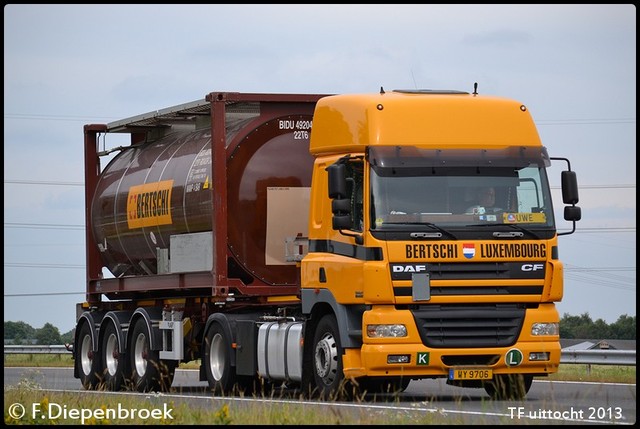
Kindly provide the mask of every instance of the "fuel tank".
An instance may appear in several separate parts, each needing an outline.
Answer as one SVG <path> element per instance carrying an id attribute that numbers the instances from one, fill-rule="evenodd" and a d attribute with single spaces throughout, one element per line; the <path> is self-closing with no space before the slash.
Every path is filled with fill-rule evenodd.
<path id="1" fill-rule="evenodd" d="M 226 239 L 228 251 L 228 277 L 239 277 L 246 285 L 259 280 L 267 284 L 294 284 L 296 280 L 295 263 L 284 263 L 282 255 L 272 255 L 274 249 L 281 249 L 282 242 L 271 246 L 266 242 L 274 225 L 268 222 L 268 211 L 278 213 L 278 203 L 308 214 L 308 198 L 293 203 L 277 197 L 268 202 L 268 195 L 282 196 L 282 191 L 295 191 L 292 195 L 303 195 L 310 188 L 313 160 L 309 152 L 308 133 L 311 127 L 312 115 L 296 114 L 256 122 L 256 117 L 226 125 L 227 237 L 219 237 L 213 224 L 213 206 L 225 202 L 214 200 L 213 170 L 220 167 L 212 164 L 212 137 L 211 126 L 195 131 L 176 131 L 149 143 L 128 146 L 112 159 L 101 173 L 91 205 L 91 228 L 104 265 L 115 277 L 149 275 L 180 272 L 177 255 L 183 260 L 209 258 L 213 240 Z M 204 241 L 192 246 L 184 253 L 178 246 L 194 242 L 177 239 L 204 236 Z M 302 229 L 307 227 L 306 219 L 291 213 Z M 306 235 L 306 230 L 288 232 L 294 235 Z M 168 256 L 168 269 L 163 268 L 163 257 Z M 277 216 L 283 223 L 292 222 L 285 216 Z"/>

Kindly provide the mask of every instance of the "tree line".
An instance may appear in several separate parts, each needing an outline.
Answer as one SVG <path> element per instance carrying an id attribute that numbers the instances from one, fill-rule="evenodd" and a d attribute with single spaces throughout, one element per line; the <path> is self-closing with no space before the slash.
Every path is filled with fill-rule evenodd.
<path id="1" fill-rule="evenodd" d="M 73 343 L 73 330 L 61 335 L 59 329 L 50 323 L 45 323 L 42 328 L 34 328 L 30 325 L 22 321 L 15 322 L 9 321 L 4 321 L 4 336 L 5 344 L 9 343 L 17 345 L 58 345 L 68 343 Z"/>
<path id="2" fill-rule="evenodd" d="M 579 316 L 575 316 L 564 314 L 560 321 L 560 338 L 565 339 L 583 339 L 632 340 L 636 340 L 636 316 L 621 315 L 617 321 L 611 324 L 607 324 L 604 320 L 599 319 L 594 322 L 587 312 Z"/>
<path id="3" fill-rule="evenodd" d="M 582 315 L 576 316 L 564 314 L 560 322 L 560 339 L 591 339 L 614 340 L 636 340 L 636 316 L 621 315 L 613 324 L 607 324 L 603 319 L 592 320 L 588 313 L 583 313 Z M 48 322 L 41 328 L 35 328 L 24 322 L 4 321 L 4 335 L 5 343 L 9 342 L 18 345 L 34 344 L 39 345 L 58 345 L 67 343 L 73 344 L 74 329 L 64 334 L 60 334 L 58 328 Z"/>

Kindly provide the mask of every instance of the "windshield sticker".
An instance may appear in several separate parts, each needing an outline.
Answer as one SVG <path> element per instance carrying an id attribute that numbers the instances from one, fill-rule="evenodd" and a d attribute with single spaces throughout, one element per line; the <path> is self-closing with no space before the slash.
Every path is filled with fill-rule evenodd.
<path id="1" fill-rule="evenodd" d="M 546 218 L 545 213 L 503 213 L 503 222 L 508 223 L 546 223 Z"/>

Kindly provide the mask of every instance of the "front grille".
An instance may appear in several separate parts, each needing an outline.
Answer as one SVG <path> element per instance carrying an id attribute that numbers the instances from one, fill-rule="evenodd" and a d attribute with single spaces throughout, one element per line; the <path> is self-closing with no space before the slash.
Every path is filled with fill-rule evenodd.
<path id="1" fill-rule="evenodd" d="M 498 296 L 521 295 L 539 296 L 543 294 L 546 265 L 542 262 L 482 262 L 478 263 L 391 263 L 391 277 L 395 297 L 411 297 L 413 294 L 411 282 L 414 274 L 427 274 L 429 293 L 431 297 L 462 296 Z M 474 281 L 476 280 L 485 280 L 484 285 L 459 285 L 460 281 Z M 506 284 L 508 280 L 521 280 L 524 282 L 517 284 Z M 458 281 L 457 285 L 449 285 L 448 281 Z M 492 284 L 487 284 L 486 280 L 491 280 Z"/>
<path id="2" fill-rule="evenodd" d="M 515 286 L 493 285 L 491 286 L 466 286 L 444 287 L 430 287 L 430 294 L 432 297 L 437 296 L 460 296 L 477 295 L 475 296 L 488 295 L 502 296 L 511 295 L 541 295 L 543 291 L 543 286 Z M 412 286 L 403 286 L 397 287 L 393 286 L 394 296 L 399 297 L 412 297 Z"/>
<path id="3" fill-rule="evenodd" d="M 521 330 L 525 314 L 525 306 L 518 304 L 492 304 L 490 305 L 436 305 L 420 306 L 411 310 L 424 345 L 433 348 L 458 348 L 505 347 L 515 344 Z"/>
<path id="4" fill-rule="evenodd" d="M 413 273 L 428 273 L 431 280 L 478 280 L 482 279 L 503 280 L 514 280 L 518 279 L 527 280 L 544 280 L 546 268 L 544 261 L 524 261 L 520 262 L 487 262 L 447 263 L 391 263 L 391 278 L 393 281 L 406 280 L 411 280 Z M 529 267 L 538 267 L 534 270 Z"/>

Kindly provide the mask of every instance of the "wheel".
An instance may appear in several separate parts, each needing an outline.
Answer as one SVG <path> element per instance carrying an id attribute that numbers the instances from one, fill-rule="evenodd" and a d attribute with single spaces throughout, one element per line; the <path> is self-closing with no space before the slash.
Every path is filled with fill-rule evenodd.
<path id="1" fill-rule="evenodd" d="M 82 323 L 79 333 L 76 347 L 74 347 L 75 353 L 75 364 L 83 387 L 88 390 L 92 390 L 96 388 L 100 382 L 101 367 L 99 354 L 93 352 L 92 342 L 91 329 L 88 323 Z"/>
<path id="2" fill-rule="evenodd" d="M 315 333 L 312 348 L 312 366 L 314 389 L 316 395 L 326 399 L 333 398 L 346 394 L 342 360 L 343 350 L 340 344 L 337 322 L 335 316 L 331 315 L 325 315 L 318 323 Z"/>
<path id="3" fill-rule="evenodd" d="M 223 328 L 219 323 L 213 323 L 208 331 L 206 335 L 203 360 L 202 364 L 204 365 L 207 379 L 209 386 L 215 394 L 223 394 L 230 393 L 238 381 L 244 381 L 246 377 L 236 377 L 235 368 L 232 364 L 231 347 L 232 339 L 228 337 Z M 243 382 L 238 388 L 245 388 Z"/>
<path id="4" fill-rule="evenodd" d="M 533 376 L 529 375 L 515 374 L 509 374 L 507 375 L 495 375 L 492 380 L 484 384 L 485 391 L 494 399 L 499 400 L 520 400 L 525 398 L 532 385 Z"/>
<path id="5" fill-rule="evenodd" d="M 106 389 L 112 391 L 119 391 L 123 385 L 125 379 L 126 355 L 120 354 L 121 346 L 117 330 L 113 322 L 108 321 L 106 325 L 99 352 L 101 358 L 103 369 L 103 379 Z"/>
<path id="6" fill-rule="evenodd" d="M 177 363 L 174 361 L 163 361 L 159 359 L 159 352 L 150 348 L 150 334 L 144 319 L 139 318 L 135 323 L 132 333 L 129 350 L 131 377 L 132 388 L 140 392 L 157 391 L 169 391 L 172 384 Z"/>

